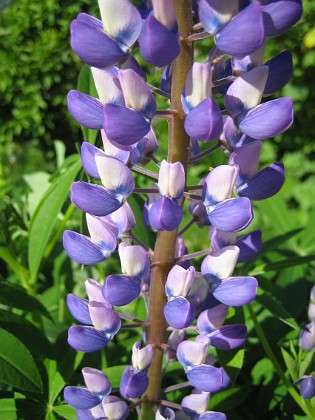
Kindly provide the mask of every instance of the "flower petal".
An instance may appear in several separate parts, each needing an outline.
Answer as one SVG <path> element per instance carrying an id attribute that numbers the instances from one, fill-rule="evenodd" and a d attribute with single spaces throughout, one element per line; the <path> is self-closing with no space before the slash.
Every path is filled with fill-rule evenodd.
<path id="1" fill-rule="evenodd" d="M 124 106 L 125 102 L 121 86 L 118 77 L 118 73 L 116 68 L 108 70 L 99 69 L 93 66 L 91 69 L 96 89 L 100 100 L 103 104 L 108 103 L 112 103 L 118 105 Z"/>
<path id="2" fill-rule="evenodd" d="M 293 121 L 293 104 L 292 99 L 288 97 L 280 98 L 264 103 L 249 111 L 242 120 L 238 124 L 240 131 L 257 140 L 264 140 L 282 133 L 290 127 Z"/>
<path id="3" fill-rule="evenodd" d="M 68 294 L 67 297 L 67 305 L 70 312 L 73 317 L 78 321 L 84 324 L 91 325 L 92 325 L 92 321 L 90 315 L 88 307 L 88 300 L 84 299 L 73 294 Z"/>
<path id="4" fill-rule="evenodd" d="M 198 5 L 198 12 L 199 18 L 203 26 L 207 32 L 213 35 L 235 15 L 238 11 L 238 0 L 199 0 Z"/>
<path id="5" fill-rule="evenodd" d="M 256 296 L 258 284 L 257 280 L 253 277 L 231 277 L 228 279 L 223 281 L 217 286 L 213 292 L 213 296 L 218 300 L 223 303 L 230 306 L 242 306 L 247 304 L 251 302 Z"/>
<path id="6" fill-rule="evenodd" d="M 219 137 L 222 131 L 223 127 L 223 122 L 221 112 L 218 106 L 213 99 L 210 97 L 204 100 L 189 112 L 185 120 L 184 126 L 187 133 L 193 140 L 198 140 L 208 142 L 215 139 Z"/>
<path id="7" fill-rule="evenodd" d="M 184 111 L 187 113 L 196 106 L 211 95 L 212 71 L 211 62 L 203 63 L 194 62 L 192 67 L 188 74 L 181 98 Z"/>
<path id="8" fill-rule="evenodd" d="M 107 301 L 116 306 L 123 306 L 128 304 L 134 300 L 140 293 L 140 281 L 136 278 L 128 276 L 122 275 L 109 275 L 105 280 L 103 288 L 103 295 Z"/>
<path id="9" fill-rule="evenodd" d="M 85 142 L 83 142 L 81 148 L 81 160 L 83 168 L 88 175 L 94 178 L 99 179 L 100 179 L 97 166 L 95 161 L 95 157 L 98 152 L 99 154 L 103 153 L 100 149 L 93 145 L 89 143 Z"/>
<path id="10" fill-rule="evenodd" d="M 103 349 L 107 344 L 110 340 L 110 336 L 100 331 L 97 331 L 94 327 L 82 326 L 71 326 L 68 331 L 68 342 L 70 346 L 76 350 L 84 352 L 92 352 Z"/>
<path id="11" fill-rule="evenodd" d="M 153 15 L 149 15 L 145 21 L 141 31 L 139 41 L 140 53 L 145 60 L 154 66 L 159 67 L 163 67 L 169 64 L 177 57 L 180 52 L 180 49 L 177 37 L 173 32 L 159 22 Z"/>
<path id="12" fill-rule="evenodd" d="M 134 144 L 143 138 L 150 130 L 150 124 L 146 121 L 142 115 L 128 108 L 107 103 L 104 107 L 104 123 L 103 127 L 107 137 L 111 141 L 113 141 L 123 145 L 130 145 Z"/>
<path id="13" fill-rule="evenodd" d="M 222 372 L 218 368 L 203 364 L 202 365 L 193 367 L 186 372 L 188 379 L 192 386 L 196 388 L 201 391 L 210 392 L 216 392 L 220 390 L 222 383 Z"/>
<path id="14" fill-rule="evenodd" d="M 89 303 L 89 310 L 91 319 L 95 328 L 99 331 L 105 332 L 106 333 L 112 335 L 116 334 L 119 330 L 121 326 L 120 316 L 113 310 L 109 308 L 101 302 L 93 302 L 93 301 Z"/>
<path id="15" fill-rule="evenodd" d="M 111 385 L 106 375 L 101 371 L 94 368 L 92 368 L 86 367 L 82 369 L 82 373 L 84 378 L 85 383 L 89 391 L 95 392 L 101 394 L 102 394 L 102 396 L 109 394 L 111 390 Z"/>
<path id="16" fill-rule="evenodd" d="M 225 96 L 224 101 L 225 106 L 230 116 L 234 118 L 237 115 L 255 107 L 260 104 L 269 72 L 269 66 L 260 66 L 249 71 L 238 77 L 229 87 Z"/>
<path id="17" fill-rule="evenodd" d="M 212 225 L 219 229 L 223 231 L 232 232 L 236 232 L 245 229 L 249 225 L 253 218 L 253 214 L 252 207 L 250 200 L 246 197 L 242 197 L 238 198 L 234 198 L 226 200 L 220 203 L 215 206 L 214 210 L 209 213 L 209 219 Z"/>
<path id="18" fill-rule="evenodd" d="M 102 128 L 104 122 L 103 107 L 102 103 L 98 100 L 90 96 L 72 89 L 67 95 L 68 109 L 73 118 L 80 124 L 88 128 L 98 130 Z"/>
<path id="19" fill-rule="evenodd" d="M 231 155 L 229 161 L 229 165 L 237 165 L 239 168 L 239 172 L 240 178 L 248 179 L 254 177 L 255 173 L 256 174 L 259 161 L 262 144 L 258 141 L 253 141 L 241 147 L 237 147 Z M 235 184 L 238 185 L 238 182 Z"/>
<path id="20" fill-rule="evenodd" d="M 118 159 L 104 154 L 96 154 L 95 159 L 98 170 L 102 183 L 107 190 L 114 191 L 119 197 L 119 195 L 125 198 L 132 192 L 135 186 L 134 178 L 130 169 Z"/>
<path id="21" fill-rule="evenodd" d="M 164 308 L 164 315 L 166 320 L 171 327 L 178 329 L 182 329 L 187 327 L 191 325 L 194 319 L 195 315 L 195 311 L 193 305 L 184 297 L 180 296 L 168 301 Z"/>
<path id="22" fill-rule="evenodd" d="M 79 14 L 76 20 L 72 21 L 70 28 L 71 37 L 70 41 L 71 47 L 77 56 L 83 61 L 91 66 L 101 68 L 110 67 L 117 64 L 125 58 L 126 54 L 122 49 L 118 42 L 103 32 L 101 21 L 84 14 Z"/>
<path id="23" fill-rule="evenodd" d="M 251 179 L 247 182 L 237 188 L 238 195 L 247 197 L 253 200 L 262 200 L 271 197 L 277 193 L 283 186 L 285 179 L 284 165 L 280 162 L 277 162 L 265 168 L 260 171 Z"/>
<path id="24" fill-rule="evenodd" d="M 180 364 L 185 368 L 193 366 L 198 366 L 204 363 L 208 349 L 208 344 L 203 342 L 191 341 L 185 340 L 178 344 L 177 351 L 177 358 Z"/>
<path id="25" fill-rule="evenodd" d="M 140 14 L 135 6 L 128 0 L 120 0 L 118 3 L 117 0 L 98 0 L 100 11 L 105 32 L 126 46 L 132 46 L 138 38 L 141 30 L 142 22 Z"/>
<path id="26" fill-rule="evenodd" d="M 101 398 L 96 392 L 92 392 L 85 388 L 72 386 L 67 386 L 64 390 L 64 398 L 67 403 L 72 406 L 79 409 L 88 409 L 94 407 L 100 403 Z"/>
<path id="27" fill-rule="evenodd" d="M 254 231 L 249 233 L 245 235 L 240 236 L 237 240 L 236 245 L 239 247 L 240 251 L 238 262 L 245 262 L 249 261 L 255 257 L 259 252 L 262 246 L 261 230 L 256 230 Z"/>
<path id="28" fill-rule="evenodd" d="M 264 43 L 264 28 L 262 11 L 259 3 L 255 1 L 239 13 L 219 31 L 216 36 L 216 45 L 219 50 L 224 53 L 232 56 L 236 58 L 241 58 L 254 52 Z"/>
<path id="29" fill-rule="evenodd" d="M 97 244 L 93 243 L 89 237 L 85 236 L 73 231 L 65 230 L 63 236 L 63 246 L 67 254 L 71 259 L 80 264 L 88 265 L 92 265 L 102 261 L 107 258 L 110 254 L 104 254 L 101 249 Z"/>
<path id="30" fill-rule="evenodd" d="M 71 200 L 74 205 L 81 210 L 87 213 L 97 216 L 105 216 L 117 210 L 122 206 L 123 202 L 121 199 L 123 197 L 118 197 L 114 192 L 108 191 L 99 185 L 95 185 L 80 181 L 74 182 L 71 187 Z"/>
<path id="31" fill-rule="evenodd" d="M 299 21 L 302 15 L 303 9 L 301 0 L 272 0 L 262 6 L 265 31 L 266 36 L 272 36 L 277 35 L 289 29 L 296 23 Z"/>
<path id="32" fill-rule="evenodd" d="M 156 112 L 156 102 L 153 96 L 149 87 L 143 79 L 134 70 L 130 69 L 120 70 L 118 74 L 119 79 L 123 92 L 125 100 L 126 106 L 132 109 L 150 119 L 152 119 Z"/>
<path id="33" fill-rule="evenodd" d="M 183 217 L 183 212 L 182 207 L 169 198 L 163 196 L 152 204 L 149 210 L 149 222 L 152 228 L 156 230 L 160 231 L 164 230 L 171 231 L 177 228 L 181 222 Z"/>
<path id="34" fill-rule="evenodd" d="M 221 279 L 225 279 L 229 277 L 233 272 L 238 259 L 239 253 L 239 247 L 232 245 L 223 248 L 217 251 L 213 252 L 204 259 L 201 266 L 201 271 L 206 280 L 211 282 L 212 280 Z"/>
<path id="35" fill-rule="evenodd" d="M 210 172 L 206 178 L 204 183 L 203 194 L 203 202 L 206 207 L 211 206 L 216 203 L 221 202 L 226 199 L 231 197 L 232 192 L 239 170 L 237 166 L 227 165 L 220 165 L 215 168 Z"/>
<path id="36" fill-rule="evenodd" d="M 269 73 L 264 91 L 264 95 L 270 95 L 276 92 L 284 87 L 288 82 L 291 78 L 293 72 L 293 68 L 292 53 L 288 50 L 279 54 L 264 64 L 269 67 Z"/>
<path id="37" fill-rule="evenodd" d="M 120 394 L 125 398 L 137 398 L 141 396 L 146 390 L 148 386 L 149 382 L 147 374 L 145 370 L 136 370 L 131 366 L 127 366 L 123 372 L 120 384 Z"/>
<path id="38" fill-rule="evenodd" d="M 241 346 L 246 342 L 247 334 L 247 330 L 245 325 L 239 324 L 235 324 L 231 325 L 226 325 L 208 335 L 211 341 L 211 345 L 220 350 L 232 350 L 237 348 Z"/>
<path id="39" fill-rule="evenodd" d="M 219 304 L 219 305 L 204 311 L 199 315 L 197 322 L 197 327 L 200 334 L 207 335 L 220 328 L 224 322 L 227 315 L 228 306 L 223 304 Z"/>

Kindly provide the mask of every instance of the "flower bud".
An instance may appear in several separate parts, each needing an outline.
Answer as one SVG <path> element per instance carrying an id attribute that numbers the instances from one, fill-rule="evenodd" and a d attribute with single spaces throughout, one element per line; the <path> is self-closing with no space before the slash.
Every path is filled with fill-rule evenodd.
<path id="1" fill-rule="evenodd" d="M 168 275 L 167 280 L 165 287 L 165 292 L 168 297 L 176 297 L 181 296 L 186 297 L 190 289 L 192 284 L 195 277 L 195 270 L 193 266 L 186 270 L 179 265 L 175 265 L 170 271 Z"/>
<path id="2" fill-rule="evenodd" d="M 152 345 L 148 345 L 141 349 L 141 344 L 140 342 L 136 342 L 133 346 L 132 351 L 132 363 L 134 368 L 137 369 L 141 370 L 145 370 L 149 368 L 151 364 L 153 356 L 153 350 Z"/>
<path id="3" fill-rule="evenodd" d="M 147 253 L 143 247 L 137 245 L 133 246 L 125 242 L 123 242 L 119 245 L 118 250 L 123 274 L 134 277 L 146 277 L 149 271 L 150 262 Z"/>
<path id="4" fill-rule="evenodd" d="M 185 172 L 183 167 L 180 162 L 170 163 L 164 160 L 163 160 L 160 167 L 159 177 L 158 184 L 159 190 L 161 195 L 169 197 L 173 199 L 177 199 L 181 198 L 184 190 L 185 184 Z"/>

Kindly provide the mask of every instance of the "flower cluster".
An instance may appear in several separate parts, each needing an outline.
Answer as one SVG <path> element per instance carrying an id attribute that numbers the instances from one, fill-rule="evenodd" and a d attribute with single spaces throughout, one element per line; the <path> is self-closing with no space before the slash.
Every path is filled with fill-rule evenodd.
<path id="1" fill-rule="evenodd" d="M 253 218 L 252 201 L 269 198 L 280 190 L 285 180 L 284 167 L 279 161 L 259 170 L 259 158 L 264 141 L 287 130 L 293 122 L 292 101 L 289 97 L 265 101 L 265 97 L 282 88 L 288 81 L 292 72 L 292 56 L 287 50 L 264 63 L 264 51 L 267 38 L 284 32 L 300 19 L 302 9 L 301 0 L 266 1 L 210 0 L 187 1 L 180 14 L 176 10 L 176 2 L 165 0 L 143 1 L 138 9 L 128 0 L 99 0 L 101 21 L 82 12 L 71 24 L 71 47 L 78 57 L 90 66 L 98 99 L 74 90 L 68 93 L 68 111 L 78 123 L 88 128 L 100 130 L 103 148 L 84 142 L 81 151 L 82 167 L 94 182 L 76 181 L 71 188 L 71 202 L 86 214 L 86 222 L 90 237 L 71 231 L 64 232 L 64 248 L 71 259 L 80 264 L 92 265 L 105 260 L 118 248 L 122 274 L 112 274 L 105 278 L 103 285 L 92 279 L 86 281 L 87 300 L 72 294 L 68 296 L 68 307 L 73 317 L 85 326 L 70 326 L 68 342 L 76 350 L 90 352 L 104 348 L 123 326 L 121 320 L 134 321 L 146 330 L 143 336 L 144 348 L 139 341 L 133 345 L 132 364 L 124 370 L 120 384 L 120 395 L 127 400 L 140 398 L 155 380 L 159 384 L 162 378 L 161 358 L 155 359 L 154 372 L 150 377 L 150 365 L 156 354 L 164 350 L 168 364 L 177 359 L 183 367 L 193 391 L 178 406 L 182 416 L 194 419 L 224 419 L 226 414 L 207 411 L 210 393 L 217 392 L 230 385 L 230 378 L 214 356 L 214 349 L 225 350 L 237 349 L 246 343 L 247 329 L 243 324 L 225 324 L 229 308 L 245 306 L 255 298 L 259 282 L 252 276 L 232 276 L 236 263 L 249 261 L 257 255 L 262 245 L 261 232 L 256 230 L 240 236 L 236 234 L 249 226 Z M 83 371 L 86 388 L 70 387 L 65 388 L 65 400 L 77 409 L 78 418 L 91 418 L 125 419 L 128 412 L 127 404 L 109 395 L 110 385 L 104 374 L 86 367 Z M 191 48 L 192 42 L 212 36 L 214 44 L 205 63 L 191 63 L 185 71 L 186 81 L 178 87 L 178 72 L 174 63 L 181 60 L 182 48 Z M 144 225 L 158 234 L 154 252 L 132 233 L 136 222 L 127 200 L 131 193 L 149 194 L 143 210 Z M 196 185 L 187 187 L 189 176 L 188 167 L 220 147 L 229 158 L 228 162 L 211 169 L 208 175 Z M 182 235 L 193 223 L 208 228 L 211 243 L 208 249 L 189 255 Z M 152 124 L 154 117 L 167 118 L 171 122 L 169 155 L 160 162 L 155 155 L 159 146 Z M 138 46 L 143 59 L 154 66 L 164 67 L 160 89 L 147 84 L 145 73 L 132 54 Z M 137 320 L 112 308 L 127 305 L 140 296 L 147 302 L 147 320 Z M 156 419 L 175 418 L 174 406 L 160 396 L 149 393 L 143 400 L 156 407 Z M 136 188 L 133 170 L 157 181 L 147 189 Z M 171 100 L 171 110 L 159 110 L 153 92 Z M 184 214 L 185 199 L 191 200 L 188 208 L 193 220 L 177 233 Z M 191 18 L 189 33 L 183 34 L 179 17 L 185 11 Z M 189 261 L 204 255 L 199 273 Z M 206 143 L 217 141 L 214 146 L 200 153 L 198 142 Z M 158 165 L 158 173 L 141 167 L 152 160 Z M 224 95 L 224 111 L 213 98 L 216 94 Z M 157 298 L 155 292 L 165 285 L 165 295 Z M 158 324 L 162 325 L 162 335 L 154 336 Z M 180 129 L 182 145 L 173 133 Z M 194 339 L 185 333 L 190 330 L 198 333 Z M 165 338 L 166 329 L 172 332 Z"/>
<path id="2" fill-rule="evenodd" d="M 300 334 L 299 341 L 299 346 L 304 350 L 308 352 L 313 352 L 315 348 L 315 287 L 313 287 L 310 294 L 310 300 L 308 310 L 308 315 L 310 322 L 302 330 Z M 294 382 L 294 384 L 300 386 L 300 392 L 301 396 L 305 399 L 309 399 L 315 397 L 315 377 L 313 371 L 312 374 L 304 375 Z"/>

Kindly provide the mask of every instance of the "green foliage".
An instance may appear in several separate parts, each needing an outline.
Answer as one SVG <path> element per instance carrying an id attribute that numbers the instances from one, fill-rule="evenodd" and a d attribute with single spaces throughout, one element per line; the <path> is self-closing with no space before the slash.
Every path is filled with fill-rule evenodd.
<path id="1" fill-rule="evenodd" d="M 89 277 L 99 280 L 120 270 L 117 257 L 93 267 L 81 267 L 68 259 L 62 249 L 61 234 L 65 227 L 84 232 L 81 216 L 68 201 L 69 185 L 79 172 L 78 155 L 73 154 L 82 138 L 92 143 L 99 142 L 96 131 L 83 129 L 83 136 L 76 124 L 71 121 L 66 108 L 66 91 L 75 88 L 81 64 L 69 48 L 69 22 L 82 10 L 97 15 L 97 3 L 84 0 L 77 2 L 15 0 L 7 7 L 2 9 L 0 37 L 0 93 L 1 97 L 0 158 L 3 164 L 0 170 L 0 325 L 0 419 L 76 419 L 75 411 L 63 402 L 62 391 L 65 384 L 82 385 L 80 367 L 89 366 L 104 369 L 114 387 L 118 386 L 124 365 L 130 362 L 131 345 L 140 338 L 140 332 L 121 331 L 119 343 L 110 343 L 102 354 L 84 355 L 70 350 L 66 341 L 67 329 L 73 320 L 65 305 L 66 294 L 73 292 L 85 298 L 84 281 Z M 314 355 L 297 349 L 300 328 L 306 324 L 306 309 L 315 273 L 314 259 L 315 251 L 314 209 L 315 151 L 313 136 L 315 81 L 314 2 L 305 0 L 303 21 L 286 34 L 268 42 L 267 59 L 286 49 L 293 51 L 295 70 L 293 79 L 278 96 L 291 95 L 295 103 L 295 124 L 290 130 L 274 139 L 264 142 L 261 163 L 262 167 L 283 159 L 287 173 L 286 184 L 279 195 L 255 205 L 255 222 L 249 229 L 262 228 L 264 247 L 256 260 L 240 266 L 236 275 L 250 273 L 259 279 L 259 292 L 253 310 L 280 367 L 284 370 L 290 383 L 314 369 Z M 218 357 L 233 381 L 233 387 L 211 396 L 210 409 L 226 412 L 229 419 L 259 419 L 302 418 L 302 413 L 279 378 L 274 365 L 266 355 L 252 318 L 247 311 L 229 311 L 229 323 L 242 322 L 243 315 L 249 332 L 246 347 L 232 352 L 218 352 Z M 138 222 L 133 233 L 153 249 L 155 234 L 145 229 L 141 219 L 143 196 L 132 196 L 129 201 Z M 199 165 L 192 166 L 187 185 L 192 185 L 208 173 L 209 167 L 223 162 L 222 152 L 218 150 Z M 208 236 L 194 225 L 183 235 L 190 252 L 209 247 Z M 170 364 L 162 386 L 168 386 L 186 379 L 182 368 L 175 362 Z M 167 148 L 166 121 L 154 123 L 160 146 L 157 157 L 162 159 Z M 83 65 L 79 78 L 79 91 L 93 94 L 94 88 L 88 67 Z M 128 309 L 128 313 L 145 320 L 146 311 L 142 300 L 136 300 Z M 149 83 L 158 86 L 161 73 L 160 69 L 147 75 Z M 179 390 L 171 394 L 177 404 L 187 394 L 187 390 Z M 169 106 L 163 97 L 157 100 L 161 109 Z M 148 181 L 139 176 L 137 180 L 141 186 L 148 186 Z M 201 54 L 207 54 L 202 42 Z M 151 164 L 147 167 L 156 171 L 156 166 Z M 65 152 L 72 155 L 65 159 Z"/>
<path id="2" fill-rule="evenodd" d="M 15 0 L 2 12 L 0 38 L 0 87 L 1 107 L 0 116 L 1 120 L 0 131 L 0 155 L 3 166 L 0 172 L 0 181 L 11 173 L 11 164 L 21 161 L 21 166 L 25 165 L 25 160 L 23 156 L 26 152 L 28 142 L 32 141 L 36 146 L 43 149 L 48 146 L 52 146 L 53 140 L 62 138 L 73 149 L 70 139 L 78 137 L 79 131 L 68 114 L 66 104 L 66 92 L 75 86 L 75 82 L 81 64 L 71 51 L 69 43 L 69 26 L 71 21 L 80 12 L 88 9 L 97 15 L 97 2 L 92 4 L 86 0 L 75 2 L 65 3 L 58 0 L 31 1 L 27 0 Z"/>

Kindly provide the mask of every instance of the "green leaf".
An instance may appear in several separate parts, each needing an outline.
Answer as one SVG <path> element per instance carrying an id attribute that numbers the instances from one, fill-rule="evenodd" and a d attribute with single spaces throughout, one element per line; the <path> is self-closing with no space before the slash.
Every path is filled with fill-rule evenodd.
<path id="1" fill-rule="evenodd" d="M 266 272 L 271 271 L 279 271 L 285 268 L 301 265 L 314 261 L 315 261 L 315 255 L 311 255 L 307 256 L 300 256 L 294 257 L 276 262 L 262 264 L 258 266 L 257 266 L 251 271 L 250 271 L 249 275 L 253 276 L 263 274 Z"/>
<path id="2" fill-rule="evenodd" d="M 47 360 L 46 365 L 48 374 L 49 386 L 49 404 L 52 406 L 63 388 L 65 386 L 72 375 L 78 367 L 84 357 L 84 353 L 80 352 L 75 352 L 74 350 L 70 349 L 62 360 L 58 367 L 56 360 Z"/>
<path id="3" fill-rule="evenodd" d="M 4 420 L 19 419 L 24 419 L 22 420 L 31 419 L 42 419 L 45 412 L 45 407 L 35 402 L 24 399 L 14 399 L 4 398 L 0 400 L 0 418 Z"/>
<path id="4" fill-rule="evenodd" d="M 299 368 L 297 360 L 286 350 L 282 347 L 281 348 L 281 352 L 286 366 L 291 377 L 293 381 L 297 380 L 299 377 Z"/>
<path id="5" fill-rule="evenodd" d="M 307 352 L 303 352 L 303 358 L 301 362 L 299 367 L 299 371 L 298 378 L 295 379 L 297 379 L 301 377 L 309 371 L 312 371 L 313 365 L 314 355 L 315 354 L 311 351 Z"/>
<path id="6" fill-rule="evenodd" d="M 250 387 L 245 386 L 241 386 L 243 387 L 237 386 L 233 387 L 211 395 L 210 404 L 210 409 L 212 410 L 225 412 L 230 410 L 240 405 L 247 397 L 250 391 Z"/>
<path id="7" fill-rule="evenodd" d="M 105 372 L 110 382 L 112 387 L 119 387 L 122 374 L 126 366 L 124 365 L 118 365 L 106 369 Z"/>
<path id="8" fill-rule="evenodd" d="M 29 273 L 18 261 L 14 255 L 10 252 L 8 248 L 2 246 L 1 248 L 0 246 L 0 258 L 4 260 L 8 265 L 15 273 L 21 282 L 21 283 L 25 284 L 26 283 L 28 278 L 29 278 Z"/>
<path id="9" fill-rule="evenodd" d="M 53 408 L 53 412 L 57 413 L 59 415 L 63 418 L 67 420 L 77 420 L 77 417 L 75 408 L 67 404 L 63 404 L 63 405 L 54 406 Z"/>
<path id="10" fill-rule="evenodd" d="M 223 351 L 217 350 L 217 353 L 221 364 L 231 380 L 231 381 L 234 385 L 239 374 L 244 362 L 245 351 L 242 347 L 242 349 L 240 349 L 229 351 Z"/>
<path id="11" fill-rule="evenodd" d="M 41 172 L 35 172 L 31 174 L 24 175 L 23 177 L 26 182 L 31 190 L 28 194 L 27 198 L 28 210 L 29 214 L 32 216 L 37 206 L 44 194 L 50 186 L 49 180 L 50 176 L 47 172 L 39 171 Z"/>
<path id="12" fill-rule="evenodd" d="M 291 328 L 298 329 L 300 328 L 294 319 L 287 311 L 278 300 L 275 300 L 260 290 L 256 297 L 256 301 L 280 320 L 291 327 Z"/>
<path id="13" fill-rule="evenodd" d="M 34 297 L 30 295 L 22 288 L 18 286 L 14 285 L 8 284 L 1 282 L 0 291 L 0 302 L 1 304 L 20 309 L 26 312 L 36 313 L 46 317 L 46 318 L 51 319 L 51 317 L 45 306 L 39 301 Z"/>
<path id="14" fill-rule="evenodd" d="M 69 194 L 70 186 L 77 174 L 81 166 L 81 162 L 77 161 L 64 173 L 58 178 L 45 194 L 35 211 L 30 223 L 29 234 L 29 252 L 28 257 L 29 265 L 32 281 L 36 282 L 37 275 L 48 240 L 57 218 L 58 214 L 61 210 L 63 204 Z"/>
<path id="15" fill-rule="evenodd" d="M 11 312 L 0 310 L 0 323 L 2 328 L 15 335 L 31 352 L 35 352 L 44 356 L 49 357 L 53 357 L 52 347 L 49 341 L 46 337 L 42 331 L 33 324 L 23 317 Z"/>
<path id="16" fill-rule="evenodd" d="M 21 341 L 0 327 L 0 381 L 11 386 L 30 392 L 42 392 L 42 381 L 36 365 L 31 355 L 28 350 Z"/>
<path id="17" fill-rule="evenodd" d="M 77 88 L 79 91 L 89 95 L 93 97 L 98 97 L 98 94 L 96 90 L 93 77 L 91 71 L 90 66 L 84 64 L 79 73 L 78 80 Z M 96 139 L 98 134 L 98 130 L 94 130 L 81 126 L 84 140 L 90 143 L 95 144 Z"/>
<path id="18" fill-rule="evenodd" d="M 282 243 L 286 242 L 290 239 L 298 234 L 304 230 L 303 228 L 297 228 L 299 229 L 294 229 L 282 235 L 278 235 L 275 237 L 264 242 L 262 249 L 259 254 L 259 256 L 261 256 L 267 253 L 271 250 L 279 247 Z"/>

